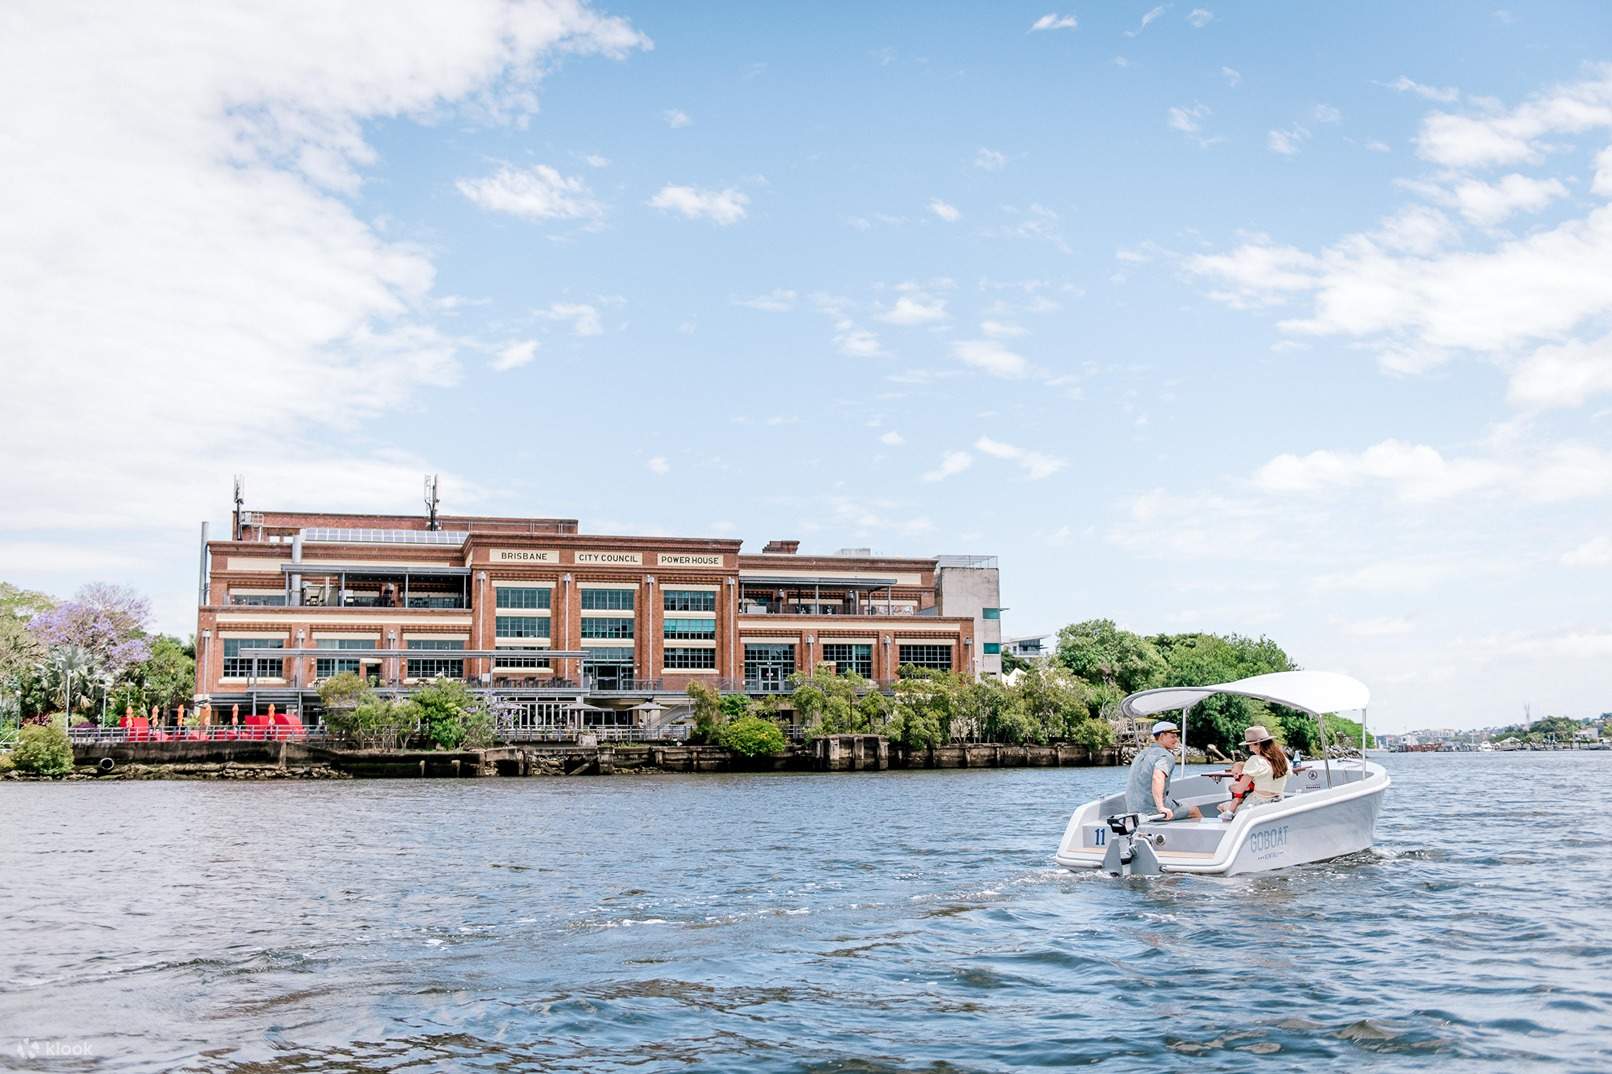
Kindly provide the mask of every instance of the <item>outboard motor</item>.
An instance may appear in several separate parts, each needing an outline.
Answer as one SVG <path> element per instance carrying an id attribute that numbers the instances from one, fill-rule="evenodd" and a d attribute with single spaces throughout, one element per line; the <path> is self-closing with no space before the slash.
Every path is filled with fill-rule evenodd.
<path id="1" fill-rule="evenodd" d="M 1106 873 L 1116 876 L 1160 876 L 1162 871 L 1154 849 L 1155 843 L 1163 843 L 1162 835 L 1138 834 L 1137 829 L 1143 821 L 1162 818 L 1163 814 L 1148 815 L 1145 819 L 1140 813 L 1126 813 L 1107 817 L 1106 823 L 1114 835 L 1105 854 L 1102 868 Z"/>

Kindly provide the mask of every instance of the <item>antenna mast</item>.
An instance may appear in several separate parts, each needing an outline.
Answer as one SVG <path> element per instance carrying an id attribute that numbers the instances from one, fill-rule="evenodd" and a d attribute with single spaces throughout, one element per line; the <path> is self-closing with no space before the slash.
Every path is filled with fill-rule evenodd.
<path id="1" fill-rule="evenodd" d="M 244 480 L 242 475 L 236 474 L 234 478 L 233 499 L 232 534 L 232 540 L 237 541 L 241 540 L 242 532 L 242 511 L 244 500 Z"/>
<path id="2" fill-rule="evenodd" d="M 424 483 L 425 493 L 425 504 L 428 510 L 428 530 L 435 531 L 440 528 L 437 520 L 439 503 L 438 492 L 438 475 L 426 475 Z"/>

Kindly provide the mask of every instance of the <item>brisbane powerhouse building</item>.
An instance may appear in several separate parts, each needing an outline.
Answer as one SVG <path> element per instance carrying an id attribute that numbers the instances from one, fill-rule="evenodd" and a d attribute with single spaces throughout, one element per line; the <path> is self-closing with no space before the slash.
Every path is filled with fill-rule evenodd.
<path id="1" fill-rule="evenodd" d="M 834 555 L 800 555 L 797 541 L 771 541 L 759 553 L 745 554 L 738 539 L 584 535 L 574 519 L 371 515 L 242 510 L 236 506 L 230 539 L 204 541 L 197 637 L 197 696 L 217 706 L 240 702 L 313 708 L 318 682 L 341 671 L 355 672 L 385 692 L 404 692 L 442 676 L 512 699 L 564 698 L 573 706 L 606 713 L 649 702 L 684 703 L 687 685 L 698 680 L 724 692 L 786 693 L 791 676 L 828 664 L 884 684 L 905 664 L 982 676 L 1000 673 L 999 577 L 994 557 L 890 558 L 853 548 Z"/>

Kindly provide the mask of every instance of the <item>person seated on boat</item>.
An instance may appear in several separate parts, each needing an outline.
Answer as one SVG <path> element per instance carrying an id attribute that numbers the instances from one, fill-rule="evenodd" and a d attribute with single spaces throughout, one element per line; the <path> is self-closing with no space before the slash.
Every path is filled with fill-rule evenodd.
<path id="1" fill-rule="evenodd" d="M 1245 730 L 1245 745 L 1250 753 L 1249 760 L 1232 767 L 1235 778 L 1230 788 L 1231 800 L 1219 807 L 1223 819 L 1230 819 L 1245 802 L 1256 804 L 1278 800 L 1282 796 L 1290 773 L 1290 766 L 1285 752 L 1274 740 L 1268 729 L 1261 725 L 1252 725 Z"/>
<path id="2" fill-rule="evenodd" d="M 1180 742 L 1180 730 L 1173 722 L 1161 721 L 1154 724 L 1151 732 L 1154 742 L 1140 752 L 1132 763 L 1126 794 L 1126 811 L 1145 814 L 1164 813 L 1166 821 L 1184 819 L 1202 819 L 1202 814 L 1197 806 L 1184 806 L 1169 796 L 1170 781 L 1175 765 L 1174 750 Z"/>

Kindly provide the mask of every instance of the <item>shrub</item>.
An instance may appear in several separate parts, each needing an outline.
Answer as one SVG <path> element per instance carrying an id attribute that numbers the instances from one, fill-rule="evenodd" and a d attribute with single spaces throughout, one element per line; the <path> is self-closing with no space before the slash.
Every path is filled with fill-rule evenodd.
<path id="1" fill-rule="evenodd" d="M 1113 746 L 1116 740 L 1113 728 L 1105 719 L 1084 719 L 1072 728 L 1068 737 L 1071 742 L 1093 752 Z"/>
<path id="2" fill-rule="evenodd" d="M 317 688 L 322 705 L 326 710 L 353 709 L 370 692 L 367 684 L 354 672 L 341 672 L 322 681 Z"/>
<path id="3" fill-rule="evenodd" d="M 711 744 L 718 742 L 721 731 L 728 722 L 728 714 L 724 699 L 715 689 L 703 683 L 696 681 L 689 684 L 686 691 L 692 702 L 695 725 L 692 738 L 696 743 Z"/>
<path id="4" fill-rule="evenodd" d="M 769 720 L 754 716 L 744 716 L 719 729 L 717 736 L 718 744 L 745 758 L 753 758 L 775 754 L 783 750 L 786 745 L 785 737 L 776 724 Z"/>
<path id="5" fill-rule="evenodd" d="M 65 730 L 61 724 L 54 719 L 47 725 L 31 724 L 21 728 L 17 744 L 12 755 L 12 761 L 18 771 L 50 776 L 66 775 L 74 768 L 72 747 Z"/>
<path id="6" fill-rule="evenodd" d="M 465 745 L 484 744 L 492 739 L 492 720 L 482 701 L 462 681 L 443 679 L 422 688 L 413 695 L 411 701 L 418 711 L 423 735 L 436 748 L 455 749 Z"/>

